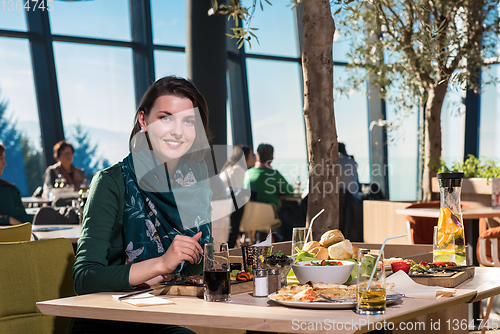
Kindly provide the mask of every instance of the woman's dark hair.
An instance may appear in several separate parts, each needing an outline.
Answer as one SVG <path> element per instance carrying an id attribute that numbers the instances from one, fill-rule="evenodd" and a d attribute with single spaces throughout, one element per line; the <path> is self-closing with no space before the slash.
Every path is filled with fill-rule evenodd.
<path id="1" fill-rule="evenodd" d="M 131 133 L 129 141 L 129 150 L 134 151 L 145 145 L 139 137 L 134 139 L 134 137 L 141 129 L 139 122 L 139 115 L 142 110 L 145 116 L 149 115 L 154 104 L 157 98 L 168 95 L 190 99 L 194 108 L 198 108 L 199 113 L 195 113 L 196 120 L 195 121 L 196 138 L 191 148 L 187 153 L 190 157 L 190 160 L 198 162 L 202 160 L 206 150 L 206 148 L 202 140 L 203 136 L 199 136 L 200 133 L 205 132 L 208 140 L 210 140 L 210 136 L 208 128 L 208 120 L 209 112 L 207 104 L 203 96 L 191 82 L 185 79 L 174 76 L 167 76 L 157 80 L 152 84 L 144 95 L 140 104 L 137 109 L 134 119 L 134 126 Z"/>
<path id="2" fill-rule="evenodd" d="M 259 161 L 263 163 L 265 163 L 269 162 L 273 160 L 274 149 L 272 145 L 263 143 L 259 145 L 257 149 L 257 153 L 259 157 Z"/>
<path id="3" fill-rule="evenodd" d="M 243 154 L 245 157 L 245 163 L 252 151 L 250 147 L 247 145 L 243 145 L 239 144 L 234 147 L 232 155 L 228 161 L 226 161 L 222 168 L 220 172 L 221 172 L 230 167 L 235 165 L 241 159 Z"/>
<path id="4" fill-rule="evenodd" d="M 4 153 L 5 151 L 5 147 L 1 141 L 0 143 L 0 155 Z"/>
<path id="5" fill-rule="evenodd" d="M 53 155 L 56 160 L 60 157 L 61 153 L 66 147 L 70 147 L 73 153 L 74 153 L 74 147 L 68 142 L 64 140 L 61 140 L 53 146 Z"/>

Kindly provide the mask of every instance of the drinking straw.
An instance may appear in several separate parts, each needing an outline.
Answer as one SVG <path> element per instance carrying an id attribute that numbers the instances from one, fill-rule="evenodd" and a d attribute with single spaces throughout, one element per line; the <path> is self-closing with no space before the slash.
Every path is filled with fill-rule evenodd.
<path id="1" fill-rule="evenodd" d="M 315 219 L 321 215 L 325 210 L 326 209 L 323 209 L 311 219 L 311 221 L 308 232 L 307 233 L 304 243 L 304 246 L 307 242 L 308 238 L 312 233 L 312 227 Z"/>
<path id="2" fill-rule="evenodd" d="M 375 263 L 369 282 L 368 283 L 367 288 L 368 290 L 370 286 L 375 273 L 377 269 L 377 266 L 384 248 L 386 243 L 388 240 L 406 236 L 408 234 L 402 234 L 396 236 L 388 237 L 384 240 Z M 382 262 L 382 270 L 384 270 L 384 265 Z"/>

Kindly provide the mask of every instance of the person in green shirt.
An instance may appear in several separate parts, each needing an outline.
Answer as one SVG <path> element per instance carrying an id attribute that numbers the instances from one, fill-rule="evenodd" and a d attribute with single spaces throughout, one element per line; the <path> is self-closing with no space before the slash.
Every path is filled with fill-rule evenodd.
<path id="1" fill-rule="evenodd" d="M 193 84 L 186 79 L 170 76 L 159 79 L 146 92 L 137 110 L 129 144 L 130 153 L 124 160 L 97 173 L 92 182 L 88 199 L 85 205 L 81 233 L 78 243 L 73 273 L 76 294 L 83 294 L 106 291 L 121 291 L 159 283 L 172 274 L 185 276 L 202 273 L 202 246 L 209 240 L 211 213 L 210 202 L 212 194 L 206 164 L 202 157 L 210 147 L 207 140 L 208 124 L 208 109 L 205 99 Z M 140 326 L 133 332 L 142 333 L 193 333 L 185 328 L 170 326 L 124 323 L 77 319 L 72 326 L 72 333 L 131 332 L 132 326 Z"/>
<path id="2" fill-rule="evenodd" d="M 280 211 L 280 196 L 293 196 L 293 188 L 286 180 L 279 171 L 270 167 L 274 157 L 274 149 L 272 145 L 263 143 L 258 146 L 257 150 L 255 167 L 248 169 L 245 174 L 244 183 L 245 188 L 250 189 L 252 194 L 252 199 L 258 202 L 269 203 L 274 204 L 278 211 L 278 215 L 283 224 L 280 227 L 276 232 L 276 241 L 282 241 L 291 240 L 292 234 L 292 224 Z"/>
<path id="3" fill-rule="evenodd" d="M 33 217 L 27 214 L 22 202 L 20 190 L 13 184 L 0 178 L 0 225 L 16 225 L 27 222 L 32 223 Z M 5 146 L 0 141 L 0 177 L 3 173 L 3 171 L 7 164 L 5 158 Z"/>

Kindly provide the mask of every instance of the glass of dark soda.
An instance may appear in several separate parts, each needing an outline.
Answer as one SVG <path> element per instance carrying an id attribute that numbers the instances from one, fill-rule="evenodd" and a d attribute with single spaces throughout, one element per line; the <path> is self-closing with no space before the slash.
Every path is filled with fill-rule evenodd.
<path id="1" fill-rule="evenodd" d="M 204 247 L 204 297 L 205 301 L 217 302 L 220 301 L 230 301 L 230 266 L 228 248 L 227 243 L 206 243 Z"/>

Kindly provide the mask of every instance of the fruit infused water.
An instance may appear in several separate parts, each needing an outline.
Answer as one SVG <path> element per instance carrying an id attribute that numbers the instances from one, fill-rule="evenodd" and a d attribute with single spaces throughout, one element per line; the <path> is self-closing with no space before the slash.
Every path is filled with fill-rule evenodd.
<path id="1" fill-rule="evenodd" d="M 465 238 L 461 209 L 461 188 L 463 173 L 438 173 L 437 177 L 439 181 L 440 189 L 440 212 L 437 229 L 438 229 L 438 242 L 442 245 L 450 245 L 453 237 L 455 252 L 455 262 L 459 265 L 466 265 Z"/>

